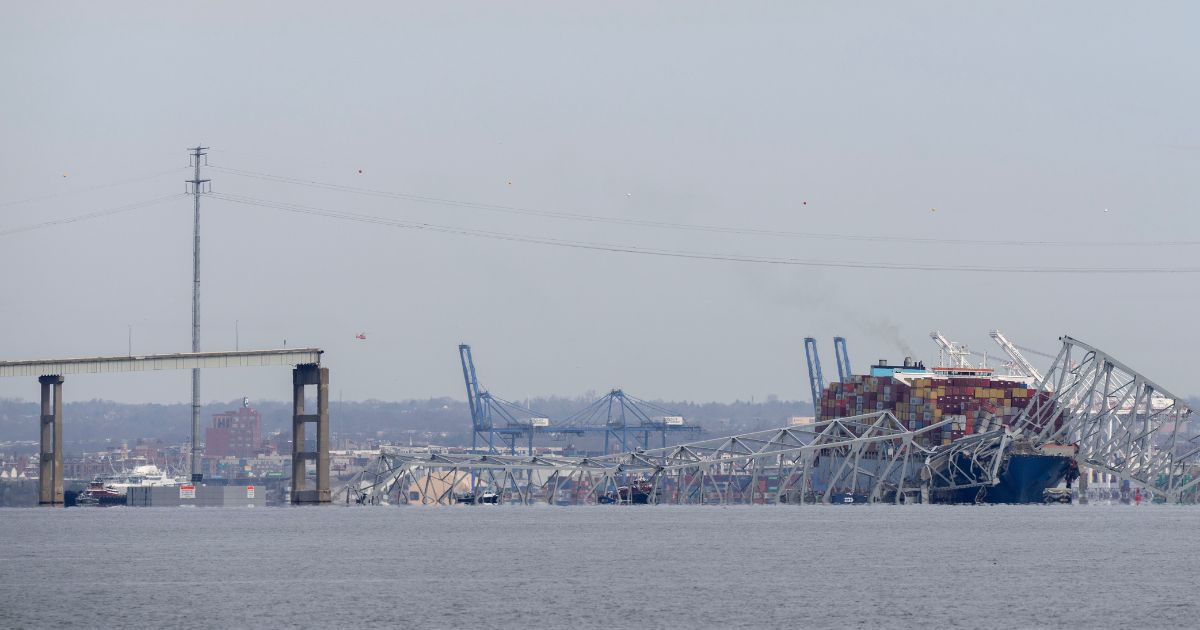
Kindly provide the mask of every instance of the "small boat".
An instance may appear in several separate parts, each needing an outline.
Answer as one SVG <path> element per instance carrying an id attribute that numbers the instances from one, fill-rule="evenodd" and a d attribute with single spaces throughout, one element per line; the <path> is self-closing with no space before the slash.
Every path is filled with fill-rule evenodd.
<path id="1" fill-rule="evenodd" d="M 178 485 L 178 481 L 165 472 L 152 465 L 144 465 L 135 467 L 132 472 L 105 477 L 96 477 L 86 489 L 76 496 L 75 504 L 79 506 L 102 506 L 125 505 L 127 491 L 129 487 L 165 486 L 170 487 Z"/>
<path id="2" fill-rule="evenodd" d="M 835 492 L 830 497 L 830 504 L 864 504 L 869 503 L 869 499 L 868 495 L 849 492 Z"/>
<path id="3" fill-rule="evenodd" d="M 601 504 L 633 504 L 642 505 L 649 504 L 654 488 L 650 482 L 643 480 L 639 480 L 627 485 L 618 487 L 616 492 L 608 492 L 598 497 L 597 501 Z"/>
<path id="4" fill-rule="evenodd" d="M 126 504 L 126 493 L 105 484 L 104 480 L 98 478 L 90 482 L 87 488 L 76 497 L 76 506 L 110 506 Z"/>
<path id="5" fill-rule="evenodd" d="M 455 497 L 455 502 L 461 504 L 490 504 L 494 505 L 499 503 L 499 495 L 494 492 L 483 492 L 478 497 L 473 493 L 460 494 Z"/>
<path id="6" fill-rule="evenodd" d="M 1048 488 L 1043 491 L 1043 502 L 1046 504 L 1070 504 L 1073 498 L 1071 488 L 1056 488 Z"/>

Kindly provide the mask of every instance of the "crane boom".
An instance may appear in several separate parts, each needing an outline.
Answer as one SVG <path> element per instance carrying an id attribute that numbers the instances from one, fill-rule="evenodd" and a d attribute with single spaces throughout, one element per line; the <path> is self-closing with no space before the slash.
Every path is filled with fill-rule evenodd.
<path id="1" fill-rule="evenodd" d="M 1042 375 L 1021 353 L 1016 346 L 1012 343 L 998 330 L 992 330 L 989 334 L 992 339 L 997 343 L 1012 360 L 1016 367 L 1027 376 L 1032 377 L 1039 383 L 1042 381 Z"/>
<path id="2" fill-rule="evenodd" d="M 851 368 L 846 345 L 846 341 L 844 337 L 838 336 L 834 338 L 834 347 L 839 377 L 839 381 L 844 384 L 848 382 L 853 374 Z"/>
<path id="3" fill-rule="evenodd" d="M 479 429 L 481 420 L 481 398 L 470 346 L 466 344 L 460 344 L 459 349 L 470 411 L 472 420 L 473 428 Z"/>
<path id="4" fill-rule="evenodd" d="M 804 340 L 805 352 L 814 409 L 814 416 L 820 421 L 820 409 L 821 393 L 824 389 L 824 381 L 815 339 L 807 336 Z"/>

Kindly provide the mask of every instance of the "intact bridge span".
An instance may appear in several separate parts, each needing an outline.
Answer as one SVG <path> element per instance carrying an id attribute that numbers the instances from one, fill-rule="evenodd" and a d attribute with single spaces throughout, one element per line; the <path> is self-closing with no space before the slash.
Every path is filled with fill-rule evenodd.
<path id="1" fill-rule="evenodd" d="M 40 441 L 39 506 L 64 506 L 62 390 L 66 375 L 241 367 L 293 366 L 293 415 L 292 490 L 290 498 L 292 504 L 320 504 L 330 502 L 329 471 L 329 454 L 330 438 L 328 401 L 329 369 L 319 365 L 323 351 L 317 348 L 289 348 L 285 349 L 185 353 L 129 356 L 8 361 L 0 362 L 0 377 L 37 377 L 40 385 Z M 310 386 L 316 387 L 316 413 L 305 413 L 305 389 Z M 315 451 L 305 451 L 306 427 L 309 423 L 315 425 Z M 307 487 L 306 470 L 309 461 L 315 462 L 316 475 L 314 488 Z M 192 451 L 194 457 L 198 447 L 194 442 Z"/>

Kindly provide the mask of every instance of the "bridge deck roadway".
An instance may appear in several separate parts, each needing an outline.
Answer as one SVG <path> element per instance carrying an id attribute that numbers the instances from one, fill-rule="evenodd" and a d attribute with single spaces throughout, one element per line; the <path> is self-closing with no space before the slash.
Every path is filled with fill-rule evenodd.
<path id="1" fill-rule="evenodd" d="M 283 349 L 165 354 L 106 357 L 29 360 L 25 361 L 0 361 L 0 377 L 27 377 L 31 376 L 106 373 L 203 368 L 225 368 L 271 366 L 318 365 L 323 351 L 317 348 L 287 348 Z"/>

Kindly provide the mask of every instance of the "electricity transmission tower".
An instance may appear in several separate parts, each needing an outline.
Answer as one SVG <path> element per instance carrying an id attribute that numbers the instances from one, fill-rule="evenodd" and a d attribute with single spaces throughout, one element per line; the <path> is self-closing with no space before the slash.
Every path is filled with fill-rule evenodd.
<path id="1" fill-rule="evenodd" d="M 199 146 L 189 149 L 191 165 L 194 169 L 193 179 L 187 181 L 190 186 L 189 191 L 194 197 L 193 286 L 192 313 L 192 353 L 200 352 L 200 197 L 205 191 L 203 185 L 211 180 L 201 178 L 201 167 L 202 161 L 206 163 L 206 147 Z M 200 443 L 200 369 L 192 368 L 192 431 L 191 454 L 191 477 L 193 482 L 202 481 Z"/>

